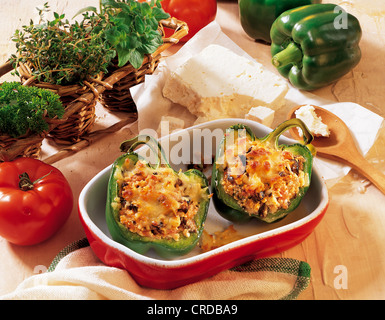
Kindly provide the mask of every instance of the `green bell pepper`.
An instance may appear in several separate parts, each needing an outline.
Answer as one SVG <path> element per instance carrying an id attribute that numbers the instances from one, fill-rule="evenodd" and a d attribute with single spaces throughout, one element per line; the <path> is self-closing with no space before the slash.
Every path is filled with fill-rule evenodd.
<path id="1" fill-rule="evenodd" d="M 195 169 L 191 169 L 185 172 L 176 172 L 170 166 L 159 143 L 150 136 L 140 135 L 135 138 L 122 143 L 120 147 L 122 152 L 127 152 L 114 161 L 109 179 L 106 206 L 106 220 L 109 231 L 114 240 L 141 254 L 145 253 L 152 248 L 162 257 L 169 258 L 186 254 L 195 247 L 202 233 L 205 220 L 207 215 L 210 199 L 207 179 L 203 173 Z M 159 189 L 154 188 L 149 190 L 147 195 L 143 195 L 141 199 L 136 198 L 127 200 L 123 195 L 124 185 L 132 184 L 134 180 L 124 180 L 124 176 L 133 172 L 137 166 L 139 160 L 144 172 L 149 172 L 147 175 L 148 179 L 161 179 L 165 180 Z M 147 229 L 146 233 L 129 229 L 121 220 L 122 210 L 124 215 L 129 211 L 130 219 L 138 213 L 142 215 L 147 215 L 150 224 Z M 152 151 L 157 155 L 156 164 L 152 165 L 133 150 L 141 144 L 147 144 Z M 168 200 L 164 195 L 175 190 L 177 184 L 185 189 L 180 193 L 181 197 Z M 167 236 L 167 228 L 163 230 L 163 226 L 170 226 L 170 221 L 179 221 L 174 218 L 181 219 L 172 236 Z M 195 214 L 187 220 L 186 216 L 191 202 L 194 206 Z M 195 190 L 196 198 L 190 198 L 189 190 Z M 178 200 L 179 208 L 166 203 L 174 203 Z M 159 211 L 168 210 L 166 215 L 160 216 Z M 191 224 L 195 225 L 192 231 L 186 232 Z M 172 178 L 164 178 L 161 170 L 166 170 L 166 176 Z M 143 188 L 151 183 L 146 179 Z M 131 191 L 137 185 L 130 185 Z M 137 222 L 133 217 L 134 221 L 132 225 L 136 226 Z M 156 206 L 159 201 L 161 207 Z M 151 197 L 152 193 L 156 196 Z M 169 186 L 173 185 L 174 189 Z M 141 208 L 138 203 L 142 204 Z"/>
<path id="2" fill-rule="evenodd" d="M 261 40 L 269 43 L 271 42 L 270 35 L 270 29 L 274 21 L 279 15 L 287 10 L 301 6 L 308 5 L 314 3 L 320 3 L 322 0 L 238 0 L 239 7 L 240 21 L 245 32 L 252 38 L 256 40 Z"/>
<path id="3" fill-rule="evenodd" d="M 289 10 L 280 15 L 275 21 L 272 26 L 270 35 L 272 40 L 271 49 L 273 66 L 277 67 L 280 74 L 289 79 L 293 86 L 305 90 L 312 90 L 326 86 L 334 82 L 346 74 L 359 63 L 361 56 L 359 44 L 362 32 L 359 22 L 353 15 L 347 13 L 335 4 L 314 4 Z"/>
<path id="4" fill-rule="evenodd" d="M 306 146 L 298 143 L 291 145 L 278 145 L 278 139 L 283 132 L 293 127 L 299 127 L 303 130 L 305 144 L 310 144 L 313 138 L 306 126 L 300 119 L 290 119 L 279 125 L 274 131 L 262 138 L 257 138 L 253 133 L 250 128 L 242 124 L 232 126 L 226 130 L 225 135 L 219 145 L 212 173 L 212 183 L 213 203 L 218 213 L 228 220 L 235 222 L 245 222 L 254 217 L 268 223 L 280 220 L 296 208 L 309 188 L 312 169 L 312 154 Z M 280 177 L 288 176 L 290 171 L 296 171 L 296 179 L 302 176 L 303 184 L 298 184 L 296 192 L 286 199 L 286 203 L 282 202 L 273 209 L 266 204 L 272 202 L 272 190 L 274 185 Z M 265 165 L 264 150 L 269 150 L 272 160 L 276 151 L 284 157 L 291 153 L 290 170 L 283 170 L 273 166 L 266 166 L 268 179 L 262 178 L 265 172 L 259 171 L 252 171 L 253 166 Z M 249 141 L 248 148 L 246 152 L 234 152 L 235 161 L 231 163 L 223 158 L 232 156 L 233 146 L 238 145 L 238 151 L 244 138 Z M 249 207 L 250 203 L 259 210 L 252 212 Z M 241 171 L 234 170 L 239 162 L 243 164 L 237 168 L 243 167 Z M 255 183 L 261 176 L 261 185 Z M 295 180 L 288 180 L 286 187 Z M 250 146 L 254 145 L 258 146 L 253 150 Z M 239 190 L 239 182 L 243 189 Z M 229 190 L 235 190 L 232 194 Z M 231 188 L 226 189 L 225 185 Z"/>

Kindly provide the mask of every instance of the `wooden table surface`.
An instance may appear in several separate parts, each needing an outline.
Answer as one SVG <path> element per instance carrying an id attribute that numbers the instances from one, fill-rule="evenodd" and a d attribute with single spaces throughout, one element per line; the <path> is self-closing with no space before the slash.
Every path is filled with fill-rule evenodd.
<path id="1" fill-rule="evenodd" d="M 311 282 L 308 288 L 300 295 L 298 299 L 385 299 L 385 196 L 364 178 L 353 171 L 337 181 L 327 181 L 330 197 L 330 205 L 324 218 L 311 235 L 300 244 L 276 256 L 300 259 L 309 263 L 312 269 Z M 356 68 L 336 83 L 313 92 L 320 97 L 339 102 L 348 101 L 357 103 L 383 117 L 385 116 L 385 0 L 339 0 L 329 1 L 340 5 L 359 19 L 363 30 L 363 37 L 361 42 L 362 60 Z M 67 245 L 85 236 L 79 221 L 75 202 L 72 214 L 67 222 L 56 235 L 44 243 L 30 247 L 21 247 L 13 245 L 0 237 L 0 295 L 10 292 L 27 277 L 45 270 L 58 252 Z M 76 199 L 84 185 L 98 172 L 110 164 L 119 154 L 115 143 L 132 134 L 133 127 L 127 126 L 121 130 L 93 143 L 91 146 L 55 163 L 68 179 Z M 37 19 L 36 6 L 41 5 L 48 0 L 2 0 L 0 15 L 0 65 L 6 61 L 13 48 L 10 38 L 16 28 L 28 23 L 31 18 Z M 217 21 L 225 33 L 246 52 L 275 72 L 270 63 L 269 46 L 252 41 L 243 31 L 239 22 L 237 1 L 218 1 Z M 385 129 L 383 125 L 376 141 L 366 157 L 377 168 L 385 173 Z M 78 9 L 90 5 L 97 5 L 98 0 L 77 0 L 57 1 L 50 0 L 49 4 L 54 11 L 66 13 L 67 18 L 71 18 Z M 1 77 L 0 81 L 11 80 L 11 75 Z M 100 113 L 98 121 L 103 124 L 104 115 Z M 41 157 L 47 156 L 44 151 L 50 147 L 45 145 Z"/>

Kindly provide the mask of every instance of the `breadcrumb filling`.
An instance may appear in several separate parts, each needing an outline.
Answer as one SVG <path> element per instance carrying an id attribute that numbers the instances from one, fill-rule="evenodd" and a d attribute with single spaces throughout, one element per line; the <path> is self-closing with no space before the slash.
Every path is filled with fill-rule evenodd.
<path id="1" fill-rule="evenodd" d="M 240 138 L 231 146 L 227 146 L 224 156 L 224 178 L 221 182 L 226 193 L 235 199 L 244 210 L 251 215 L 258 215 L 265 218 L 268 213 L 274 213 L 281 209 L 288 209 L 292 200 L 297 196 L 301 188 L 308 184 L 308 175 L 304 173 L 304 157 L 292 154 L 288 149 L 282 151 L 267 147 L 258 140 L 252 141 L 245 138 Z M 238 153 L 238 149 L 247 151 L 242 153 Z"/>
<path id="2" fill-rule="evenodd" d="M 120 191 L 119 198 L 115 200 L 119 205 L 119 215 L 120 221 L 128 230 L 141 236 L 149 237 L 155 239 L 171 239 L 178 241 L 181 236 L 188 237 L 198 229 L 195 221 L 195 217 L 199 209 L 199 205 L 204 198 L 206 193 L 205 188 L 202 188 L 199 179 L 193 175 L 187 176 L 181 172 L 177 173 L 169 167 L 161 167 L 154 169 L 148 166 L 144 161 L 138 160 L 135 165 L 131 160 L 126 159 L 122 176 L 117 179 Z"/>

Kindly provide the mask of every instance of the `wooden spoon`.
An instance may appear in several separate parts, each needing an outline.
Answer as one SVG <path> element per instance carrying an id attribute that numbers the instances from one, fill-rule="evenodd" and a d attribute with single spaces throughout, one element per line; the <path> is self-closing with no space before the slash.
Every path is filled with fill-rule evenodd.
<path id="1" fill-rule="evenodd" d="M 372 182 L 381 192 L 385 194 L 385 175 L 366 160 L 358 149 L 348 127 L 339 117 L 325 109 L 315 106 L 314 105 L 316 115 L 322 118 L 322 122 L 328 126 L 330 131 L 330 137 L 314 137 L 312 144 L 316 149 L 318 155 L 334 160 L 342 162 L 350 166 Z M 291 128 L 290 132 L 293 137 L 298 140 L 302 140 L 296 128 Z M 288 118 L 295 118 L 295 111 L 302 106 L 297 106 L 290 111 Z"/>

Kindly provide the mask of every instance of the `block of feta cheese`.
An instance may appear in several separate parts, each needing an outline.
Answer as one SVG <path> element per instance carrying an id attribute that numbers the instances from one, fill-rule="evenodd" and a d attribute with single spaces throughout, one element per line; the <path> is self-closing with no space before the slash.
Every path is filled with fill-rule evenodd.
<path id="1" fill-rule="evenodd" d="M 243 118 L 253 106 L 264 106 L 276 110 L 284 105 L 284 98 L 288 90 L 287 84 L 284 79 L 264 68 L 262 64 L 243 57 L 224 47 L 217 45 L 210 45 L 188 60 L 174 71 L 166 81 L 163 91 L 163 96 L 174 102 L 184 106 L 194 115 L 198 117 L 199 122 L 215 119 L 232 117 Z"/>
<path id="2" fill-rule="evenodd" d="M 318 116 L 315 112 L 315 108 L 313 106 L 309 105 L 304 105 L 299 108 L 299 109 L 295 111 L 296 118 L 298 118 L 302 120 L 306 125 L 310 131 L 314 136 L 318 136 L 329 137 L 330 133 L 330 131 L 327 125 L 322 122 L 322 118 Z M 302 134 L 302 130 L 299 129 L 300 136 Z"/>
<path id="3" fill-rule="evenodd" d="M 255 121 L 260 123 L 269 127 L 272 125 L 274 118 L 275 111 L 270 108 L 265 107 L 261 106 L 257 106 L 259 107 L 254 107 L 250 109 L 248 113 L 245 116 L 246 119 Z"/>

